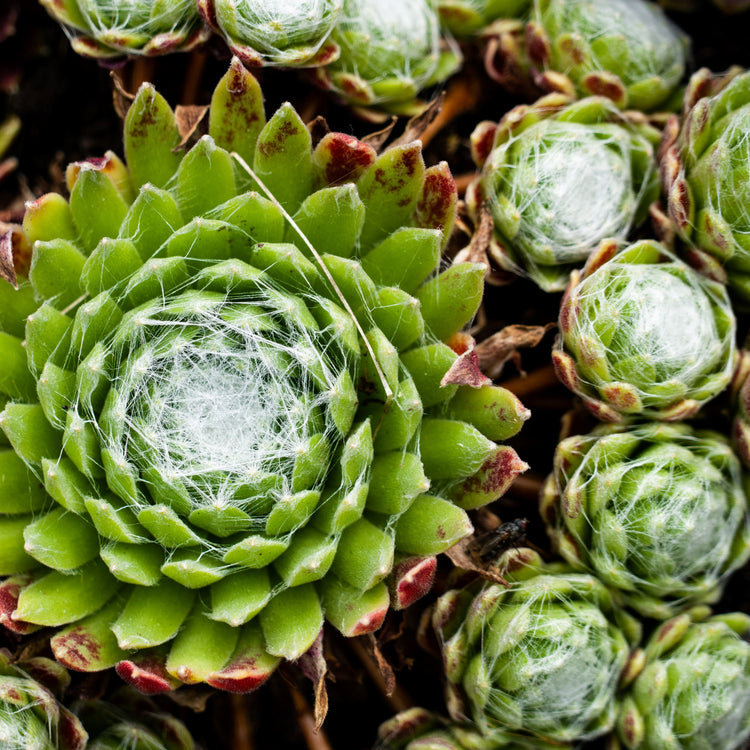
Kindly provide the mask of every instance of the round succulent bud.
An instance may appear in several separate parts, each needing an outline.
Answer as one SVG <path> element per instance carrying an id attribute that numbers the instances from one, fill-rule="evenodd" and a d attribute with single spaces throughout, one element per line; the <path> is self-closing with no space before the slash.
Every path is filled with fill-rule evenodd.
<path id="1" fill-rule="evenodd" d="M 639 669 L 634 669 L 623 695 L 617 723 L 617 737 L 627 750 L 661 750 L 668 747 L 689 750 L 711 747 L 720 750 L 730 750 L 741 747 L 750 735 L 750 644 L 742 638 L 750 628 L 750 617 L 740 613 L 732 613 L 711 618 L 704 622 L 691 622 L 688 615 L 683 614 L 665 622 L 654 632 L 637 661 Z"/>
<path id="2" fill-rule="evenodd" d="M 696 604 L 715 601 L 720 595 L 724 579 L 750 558 L 750 524 L 740 465 L 727 440 L 717 433 L 693 430 L 686 424 L 650 423 L 630 428 L 612 425 L 602 426 L 589 435 L 569 437 L 560 443 L 555 454 L 555 469 L 545 485 L 541 510 L 556 549 L 571 565 L 588 570 L 615 591 L 615 597 L 645 616 L 665 619 Z"/>
<path id="3" fill-rule="evenodd" d="M 544 71 L 540 80 L 545 87 L 585 95 L 606 95 L 620 107 L 648 111 L 666 107 L 685 74 L 688 46 L 687 39 L 656 4 L 645 0 L 535 0 L 532 18 L 527 30 L 529 56 L 534 64 Z"/>
<path id="4" fill-rule="evenodd" d="M 175 147 L 181 140 L 173 112 L 149 84 L 142 86 L 125 119 L 126 166 L 114 155 L 69 166 L 70 202 L 52 193 L 29 205 L 24 221 L 25 237 L 34 244 L 28 279 L 4 288 L 9 319 L 26 312 L 30 297 L 42 303 L 27 318 L 23 343 L 17 333 L 0 332 L 0 354 L 7 362 L 0 385 L 8 400 L 0 421 L 11 447 L 0 453 L 0 540 L 4 622 L 14 628 L 53 626 L 52 649 L 61 663 L 91 672 L 115 665 L 121 675 L 147 692 L 200 681 L 238 692 L 258 686 L 282 658 L 296 659 L 315 643 L 325 619 L 347 636 L 378 629 L 390 605 L 403 608 L 429 588 L 437 555 L 472 530 L 465 510 L 492 501 L 525 466 L 510 448 L 496 443 L 519 430 L 528 412 L 510 392 L 488 385 L 472 388 L 451 372 L 459 356 L 445 343 L 473 317 L 482 295 L 484 266 L 466 262 L 439 272 L 440 253 L 455 216 L 456 188 L 445 163 L 426 169 L 417 141 L 381 153 L 348 135 L 329 133 L 313 148 L 309 131 L 290 105 L 283 105 L 266 123 L 259 86 L 236 59 L 213 94 L 208 131 L 186 154 Z"/>
<path id="5" fill-rule="evenodd" d="M 444 717 L 421 708 L 413 708 L 401 712 L 379 726 L 377 750 L 556 750 L 563 750 L 570 747 L 567 743 L 548 742 L 541 738 L 517 735 L 517 733 L 494 730 L 488 734 L 481 733 L 478 728 L 467 723 L 454 722 Z"/>
<path id="6" fill-rule="evenodd" d="M 676 119 L 671 122 L 663 153 L 662 172 L 669 214 L 679 235 L 689 244 L 687 254 L 716 278 L 725 281 L 741 303 L 747 305 L 750 300 L 750 216 L 747 209 L 750 193 L 747 177 L 747 166 L 750 161 L 748 138 L 750 131 L 750 73 L 733 71 L 706 86 L 710 73 L 703 69 L 694 75 L 688 93 L 688 101 L 694 104 L 688 111 L 680 128 Z M 699 96 L 706 87 L 715 93 L 711 96 Z"/>
<path id="7" fill-rule="evenodd" d="M 729 384 L 736 361 L 735 320 L 725 287 L 695 272 L 658 242 L 645 240 L 618 250 L 615 242 L 604 242 L 592 256 L 581 274 L 574 272 L 562 303 L 553 360 L 560 380 L 583 399 L 584 404 L 600 419 L 611 422 L 626 421 L 635 417 L 674 421 L 690 417 Z"/>
<path id="8" fill-rule="evenodd" d="M 192 49 L 206 41 L 210 31 L 201 24 L 194 0 L 99 0 L 39 0 L 46 9 L 69 33 L 72 47 L 80 54 L 98 58 L 110 58 L 125 55 L 156 55 Z"/>
<path id="9" fill-rule="evenodd" d="M 629 120 L 605 97 L 589 97 L 573 104 L 554 95 L 543 98 L 536 105 L 515 107 L 496 125 L 492 149 L 485 161 L 480 150 L 489 130 L 485 122 L 474 131 L 476 161 L 484 163 L 481 179 L 471 187 L 466 200 L 475 216 L 480 202 L 488 199 L 494 222 L 494 241 L 491 245 L 492 256 L 503 268 L 529 277 L 546 291 L 562 291 L 568 283 L 570 270 L 581 266 L 604 238 L 625 239 L 632 228 L 643 221 L 660 190 L 654 152 L 660 134 L 649 126 Z"/>
<path id="10" fill-rule="evenodd" d="M 21 665 L 14 664 L 8 652 L 0 649 L 0 746 L 5 750 L 82 750 L 87 747 L 88 734 L 77 717 L 59 702 L 59 696 L 70 681 L 70 677 L 65 670 L 51 660 L 41 657 L 32 658 Z"/>
<path id="11" fill-rule="evenodd" d="M 499 19 L 516 19 L 525 15 L 531 4 L 531 0 L 437 0 L 437 8 L 441 24 L 446 29 L 452 34 L 458 37 L 468 37 L 476 34 L 493 22 Z"/>
<path id="12" fill-rule="evenodd" d="M 238 3 L 233 0 L 198 0 L 198 7 L 203 17 L 225 40 L 232 51 L 245 65 L 310 66 L 325 64 L 336 57 L 338 53 L 336 45 L 327 41 L 330 34 L 342 10 L 343 0 L 248 0 Z"/>
<path id="13" fill-rule="evenodd" d="M 526 570 L 526 578 L 510 580 L 509 588 L 498 584 L 486 586 L 476 594 L 467 589 L 449 592 L 438 600 L 431 621 L 441 639 L 448 687 L 448 708 L 454 721 L 472 720 L 484 735 L 497 731 L 562 742 L 598 737 L 611 730 L 616 718 L 616 686 L 629 657 L 628 639 L 618 623 L 618 617 L 629 632 L 636 625 L 615 609 L 607 588 L 591 575 L 565 572 L 543 572 Z"/>
<path id="14" fill-rule="evenodd" d="M 332 90 L 352 105 L 365 108 L 374 106 L 398 114 L 414 113 L 422 107 L 416 100 L 417 93 L 426 87 L 446 79 L 458 67 L 461 58 L 457 48 L 442 49 L 439 20 L 431 0 L 344 0 L 343 11 L 330 39 L 340 47 L 340 57 L 326 66 L 312 71 L 313 79 L 324 88 Z"/>

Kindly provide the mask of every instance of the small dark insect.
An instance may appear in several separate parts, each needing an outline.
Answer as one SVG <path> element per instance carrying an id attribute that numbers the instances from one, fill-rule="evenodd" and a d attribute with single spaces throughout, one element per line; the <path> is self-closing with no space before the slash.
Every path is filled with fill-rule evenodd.
<path id="1" fill-rule="evenodd" d="M 471 542 L 470 553 L 480 564 L 487 565 L 493 562 L 506 550 L 522 545 L 525 541 L 528 520 L 524 518 L 503 523 L 494 529 L 480 534 Z"/>

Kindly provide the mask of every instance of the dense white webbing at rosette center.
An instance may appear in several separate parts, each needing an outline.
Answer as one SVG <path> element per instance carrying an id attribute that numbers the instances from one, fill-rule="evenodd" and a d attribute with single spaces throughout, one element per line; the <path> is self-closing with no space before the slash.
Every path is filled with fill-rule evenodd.
<path id="1" fill-rule="evenodd" d="M 215 10 L 218 24 L 228 32 L 235 42 L 248 44 L 258 51 L 265 54 L 272 60 L 283 61 L 285 49 L 295 46 L 311 46 L 310 55 L 320 47 L 332 30 L 341 12 L 343 0 L 217 0 Z"/>
<path id="2" fill-rule="evenodd" d="M 630 228 L 645 180 L 640 187 L 633 184 L 630 137 L 616 125 L 591 125 L 543 121 L 493 152 L 486 168 L 490 202 L 496 202 L 499 193 L 518 209 L 519 217 L 517 235 L 509 237 L 515 247 L 533 262 L 545 265 L 583 261 L 603 238 L 624 238 Z"/>
<path id="3" fill-rule="evenodd" d="M 76 0 L 82 13 L 93 29 L 103 32 L 114 32 L 119 27 L 135 33 L 141 32 L 145 35 L 170 31 L 192 18 L 198 19 L 194 0 L 131 0 Z"/>
<path id="4" fill-rule="evenodd" d="M 327 359 L 320 336 L 289 321 L 283 331 L 279 325 L 271 333 L 225 322 L 220 313 L 207 312 L 189 321 L 159 321 L 155 334 L 121 370 L 116 385 L 125 414 L 124 449 L 130 461 L 141 469 L 154 468 L 165 483 L 181 483 L 187 490 L 194 507 L 240 505 L 247 503 L 241 490 L 273 473 L 282 477 L 282 486 L 274 486 L 271 495 L 277 498 L 291 493 L 291 479 L 296 458 L 305 450 L 306 441 L 322 431 L 332 445 L 339 439 L 326 414 L 340 366 Z M 309 368 L 323 374 L 326 388 L 314 381 Z M 328 467 L 320 466 L 321 481 Z"/>
<path id="5" fill-rule="evenodd" d="M 578 316 L 576 337 L 599 339 L 601 327 L 608 323 L 603 316 L 612 316 L 614 332 L 610 339 L 603 341 L 608 350 L 608 361 L 612 379 L 624 378 L 648 396 L 655 385 L 676 379 L 689 387 L 720 360 L 726 345 L 719 333 L 709 297 L 702 289 L 700 278 L 671 265 L 631 264 L 610 266 L 606 264 L 582 281 L 580 298 L 588 314 Z M 619 371 L 621 362 L 628 368 L 624 374 Z M 636 362 L 643 363 L 639 372 L 633 367 Z"/>

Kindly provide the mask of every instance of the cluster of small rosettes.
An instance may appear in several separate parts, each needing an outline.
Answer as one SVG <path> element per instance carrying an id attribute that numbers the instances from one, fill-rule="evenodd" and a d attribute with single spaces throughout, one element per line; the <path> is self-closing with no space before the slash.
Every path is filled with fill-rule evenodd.
<path id="1" fill-rule="evenodd" d="M 76 52 L 101 59 L 192 50 L 214 34 L 224 40 L 232 53 L 250 68 L 264 65 L 309 68 L 311 79 L 353 106 L 384 109 L 399 114 L 415 113 L 425 106 L 415 98 L 419 91 L 450 76 L 459 66 L 462 58 L 458 47 L 442 35 L 437 11 L 430 0 L 410 0 L 403 2 L 364 0 L 256 0 L 241 2 L 234 0 L 181 0 L 177 3 L 130 0 L 124 4 L 107 0 L 41 0 L 50 14 L 66 28 Z"/>
<path id="2" fill-rule="evenodd" d="M 726 577 L 744 564 L 750 555 L 750 521 L 740 465 L 727 440 L 717 433 L 694 430 L 685 424 L 667 424 L 655 422 L 628 427 L 602 425 L 589 435 L 569 437 L 558 445 L 555 456 L 555 473 L 548 478 L 541 500 L 541 511 L 557 551 L 572 565 L 592 572 L 615 592 L 615 598 L 644 616 L 664 619 L 700 603 L 712 603 L 719 597 Z"/>
<path id="3" fill-rule="evenodd" d="M 571 269 L 581 266 L 604 238 L 626 239 L 631 229 L 642 221 L 659 190 L 655 154 L 658 133 L 650 127 L 630 121 L 605 97 L 589 97 L 574 103 L 562 95 L 548 95 L 530 106 L 521 105 L 510 111 L 497 125 L 487 122 L 477 126 L 471 139 L 476 162 L 483 167 L 481 178 L 467 191 L 467 201 L 475 221 L 483 199 L 488 199 L 494 223 L 494 238 L 489 251 L 501 268 L 529 277 L 546 291 L 561 291 L 566 287 Z"/>
<path id="4" fill-rule="evenodd" d="M 736 362 L 735 317 L 724 287 L 692 270 L 657 241 L 641 241 L 621 249 L 613 242 L 604 242 L 590 258 L 582 274 L 574 272 L 560 308 L 560 331 L 552 357 L 561 381 L 583 398 L 584 404 L 602 421 L 619 422 L 639 417 L 675 421 L 693 416 L 705 402 L 715 397 L 728 386 Z"/>

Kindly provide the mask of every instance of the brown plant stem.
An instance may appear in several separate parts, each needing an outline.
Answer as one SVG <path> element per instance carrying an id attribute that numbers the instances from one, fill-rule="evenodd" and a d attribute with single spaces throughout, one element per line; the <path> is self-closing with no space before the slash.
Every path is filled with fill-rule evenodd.
<path id="1" fill-rule="evenodd" d="M 456 185 L 458 194 L 461 195 L 465 194 L 468 187 L 477 177 L 477 172 L 471 172 L 458 175 L 453 177 Z"/>
<path id="2" fill-rule="evenodd" d="M 526 500 L 537 501 L 543 485 L 543 479 L 532 474 L 526 474 L 517 476 L 510 488 L 509 492 Z"/>
<path id="3" fill-rule="evenodd" d="M 147 57 L 138 57 L 132 63 L 130 84 L 129 88 L 129 92 L 135 94 L 143 83 L 148 82 L 153 83 L 155 67 L 155 59 Z"/>
<path id="4" fill-rule="evenodd" d="M 299 690 L 294 686 L 290 684 L 288 686 L 292 697 L 297 716 L 298 723 L 308 750 L 333 750 L 325 732 L 321 729 L 316 729 L 316 723 L 313 711 Z"/>
<path id="5" fill-rule="evenodd" d="M 554 365 L 550 363 L 535 370 L 529 374 L 520 376 L 500 384 L 505 388 L 509 390 L 521 399 L 528 396 L 546 389 L 560 384 L 555 371 Z"/>
<path id="6" fill-rule="evenodd" d="M 198 51 L 192 53 L 189 57 L 184 79 L 181 102 L 184 105 L 192 105 L 197 104 L 198 93 L 202 76 L 206 63 L 206 53 Z"/>
<path id="7" fill-rule="evenodd" d="M 246 695 L 236 694 L 232 694 L 230 698 L 232 709 L 233 720 L 232 735 L 232 746 L 233 750 L 254 750 L 254 746 L 251 725 L 249 719 L 248 700 Z"/>
<path id="8" fill-rule="evenodd" d="M 451 81 L 446 90 L 446 94 L 440 111 L 434 119 L 425 129 L 419 137 L 424 148 L 453 120 L 460 115 L 473 109 L 478 103 L 480 92 L 477 76 L 458 76 Z"/>
<path id="9" fill-rule="evenodd" d="M 353 638 L 348 641 L 370 677 L 385 700 L 396 714 L 413 707 L 415 703 L 409 694 L 394 680 L 392 686 L 388 684 L 381 670 L 373 657 L 364 647 L 358 638 Z"/>

